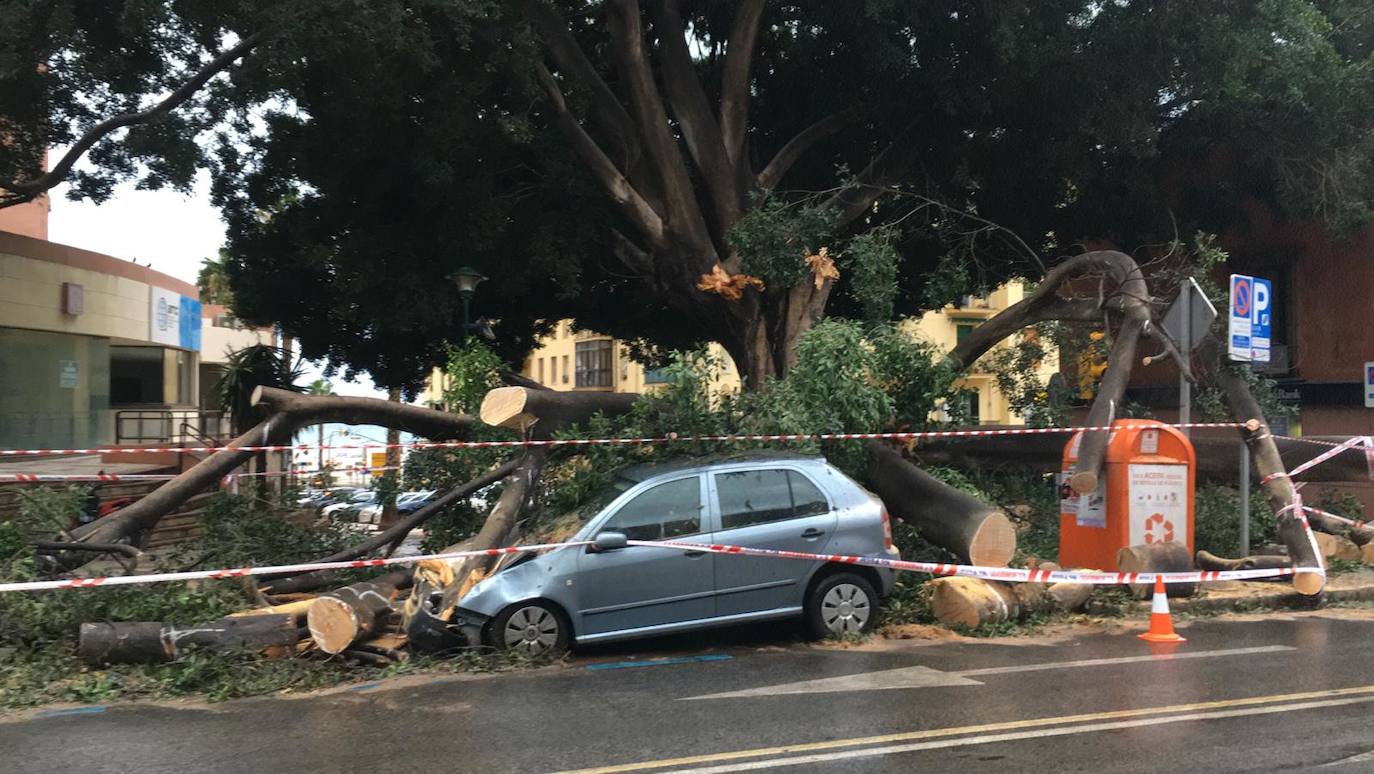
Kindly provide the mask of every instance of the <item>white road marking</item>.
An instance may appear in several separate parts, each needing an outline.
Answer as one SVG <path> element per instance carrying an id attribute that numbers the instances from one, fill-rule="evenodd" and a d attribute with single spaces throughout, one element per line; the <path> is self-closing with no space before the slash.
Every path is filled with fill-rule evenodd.
<path id="1" fill-rule="evenodd" d="M 1319 768 L 1338 766 L 1356 763 L 1363 763 L 1374 762 L 1374 750 L 1373 750 L 1320 765 Z"/>
<path id="2" fill-rule="evenodd" d="M 700 700 L 839 692 L 982 685 L 980 681 L 969 678 L 977 676 L 1158 661 L 1238 656 L 1294 651 L 1294 647 L 1277 645 L 1229 649 L 1029 664 L 1000 666 L 950 672 L 946 672 L 923 666 L 917 666 L 848 675 L 683 698 L 678 700 Z"/>
<path id="3" fill-rule="evenodd" d="M 1275 705 L 1109 722 L 1092 723 L 1062 727 L 983 735 L 788 757 L 782 757 L 713 766 L 670 770 L 671 774 L 717 774 L 823 763 L 860 758 L 900 754 L 925 750 L 980 745 L 1039 738 L 1052 737 L 1188 722 L 1272 714 L 1374 702 L 1374 696 L 1360 696 L 1351 698 Z"/>

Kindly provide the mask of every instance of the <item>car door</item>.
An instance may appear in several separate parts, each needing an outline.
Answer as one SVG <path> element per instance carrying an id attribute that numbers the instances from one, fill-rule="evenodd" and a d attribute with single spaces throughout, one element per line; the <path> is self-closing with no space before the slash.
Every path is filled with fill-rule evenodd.
<path id="1" fill-rule="evenodd" d="M 719 471 L 711 474 L 711 498 L 716 508 L 714 543 L 822 554 L 839 522 L 827 495 L 805 473 L 793 468 L 770 467 Z M 799 607 L 802 603 L 803 584 L 818 562 L 778 558 L 720 555 L 716 561 L 717 614 L 723 616 Z"/>
<path id="2" fill-rule="evenodd" d="M 626 630 L 666 625 L 713 617 L 714 613 L 714 554 L 671 548 L 633 546 L 607 551 L 581 550 L 576 579 L 578 607 L 578 636 L 582 638 Z M 705 486 L 703 476 L 696 474 L 652 483 L 619 506 L 595 531 L 622 532 L 632 540 L 661 540 L 672 539 L 703 543 L 711 541 L 706 529 Z"/>

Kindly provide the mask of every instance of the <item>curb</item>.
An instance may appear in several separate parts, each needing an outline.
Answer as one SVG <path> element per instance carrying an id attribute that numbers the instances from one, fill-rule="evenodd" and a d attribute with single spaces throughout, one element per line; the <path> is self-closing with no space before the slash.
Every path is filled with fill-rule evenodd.
<path id="1" fill-rule="evenodd" d="M 1374 584 L 1349 588 L 1327 589 L 1314 605 L 1314 599 L 1289 590 L 1243 597 L 1210 597 L 1170 599 L 1171 608 L 1175 613 L 1204 614 L 1223 612 L 1241 612 L 1259 609 L 1286 609 L 1309 610 L 1322 609 L 1327 603 L 1338 602 L 1374 601 Z M 1148 603 L 1141 603 L 1135 607 L 1142 609 L 1148 608 Z"/>

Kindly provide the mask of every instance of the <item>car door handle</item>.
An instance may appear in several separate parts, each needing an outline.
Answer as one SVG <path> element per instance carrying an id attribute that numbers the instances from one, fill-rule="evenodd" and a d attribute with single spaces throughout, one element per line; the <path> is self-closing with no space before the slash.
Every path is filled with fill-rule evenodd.
<path id="1" fill-rule="evenodd" d="M 812 539 L 820 537 L 824 535 L 826 531 L 815 528 L 810 528 L 801 533 L 801 538 Z"/>
<path id="2" fill-rule="evenodd" d="M 708 552 L 704 551 L 695 551 L 687 551 L 682 555 L 688 558 L 698 558 L 705 555 Z"/>

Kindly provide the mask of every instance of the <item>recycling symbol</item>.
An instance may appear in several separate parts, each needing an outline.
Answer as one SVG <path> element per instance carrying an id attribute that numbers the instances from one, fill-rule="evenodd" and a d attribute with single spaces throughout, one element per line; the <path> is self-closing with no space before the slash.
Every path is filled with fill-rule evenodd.
<path id="1" fill-rule="evenodd" d="M 1144 540 L 1147 545 L 1158 542 L 1172 542 L 1174 538 L 1174 530 L 1172 522 L 1168 520 L 1160 513 L 1154 513 L 1145 520 L 1145 531 Z M 1157 536 L 1156 528 L 1162 536 Z"/>

